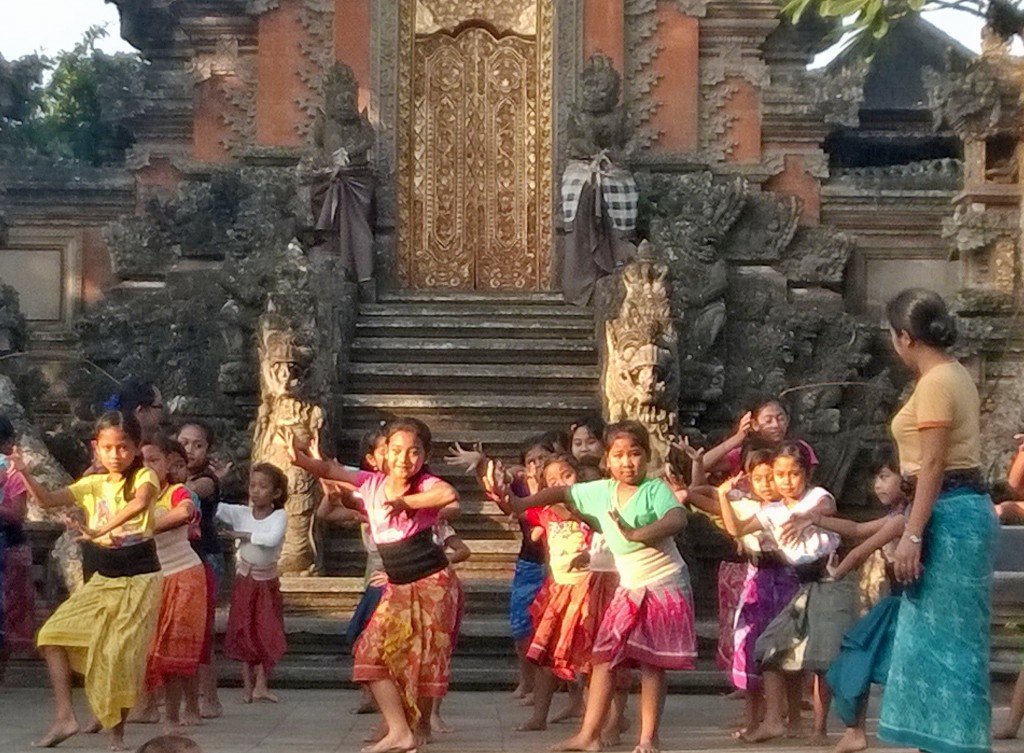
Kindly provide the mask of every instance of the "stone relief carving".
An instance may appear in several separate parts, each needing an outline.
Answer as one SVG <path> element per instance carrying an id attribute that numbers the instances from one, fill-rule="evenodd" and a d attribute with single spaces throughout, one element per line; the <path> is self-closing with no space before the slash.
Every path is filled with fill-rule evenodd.
<path id="1" fill-rule="evenodd" d="M 605 324 L 607 355 L 603 377 L 605 410 L 609 421 L 638 420 L 651 432 L 652 468 L 660 468 L 669 455 L 671 440 L 677 429 L 677 411 L 680 383 L 678 343 L 670 302 L 669 269 L 655 255 L 652 245 L 644 243 L 638 248 L 637 260 L 625 266 L 619 274 L 621 302 Z"/>
<path id="2" fill-rule="evenodd" d="M 567 154 L 570 159 L 589 160 L 604 151 L 613 162 L 620 163 L 627 140 L 627 131 L 624 108 L 619 104 L 621 77 L 614 68 L 611 59 L 600 53 L 595 53 L 588 61 L 581 74 L 575 105 L 570 112 L 568 123 Z"/>
<path id="3" fill-rule="evenodd" d="M 299 22 L 304 32 L 299 38 L 300 60 L 299 77 L 303 85 L 296 101 L 306 117 L 296 124 L 296 129 L 304 141 L 309 140 L 312 128 L 320 106 L 325 76 L 331 68 L 333 61 L 333 34 L 334 0 L 303 0 L 299 10 Z"/>
<path id="4" fill-rule="evenodd" d="M 1021 114 L 1020 92 L 1024 82 L 1024 64 L 998 56 L 982 55 L 967 65 L 965 69 L 948 74 L 926 69 L 922 76 L 936 128 L 946 125 L 964 140 L 981 140 L 1000 133 L 1020 134 L 1024 126 Z"/>
<path id="5" fill-rule="evenodd" d="M 313 142 L 320 152 L 321 162 L 339 167 L 367 165 L 368 155 L 374 143 L 375 134 L 366 114 L 358 109 L 358 84 L 351 68 L 343 63 L 336 62 L 324 78 L 322 103 L 317 109 L 313 130 Z"/>
<path id="6" fill-rule="evenodd" d="M 536 33 L 538 20 L 538 0 L 505 0 L 498 2 L 491 0 L 416 0 L 416 34 L 430 34 L 441 30 L 452 31 L 467 19 L 476 19 L 485 20 L 500 31 L 510 31 L 518 35 L 528 36 Z"/>
<path id="7" fill-rule="evenodd" d="M 310 447 L 311 452 L 318 453 L 325 422 L 324 413 L 319 403 L 322 398 L 320 380 L 313 367 L 317 352 L 315 308 L 309 308 L 309 270 L 303 250 L 293 241 L 282 256 L 277 288 L 269 294 L 265 311 L 258 324 L 258 355 L 260 382 L 260 402 L 253 436 L 252 463 L 269 462 L 281 469 L 288 478 L 289 486 L 285 509 L 288 514 L 288 526 L 280 560 L 282 574 L 312 574 L 316 561 L 312 532 L 314 511 L 319 501 L 320 488 L 314 476 L 292 465 L 288 457 L 288 450 L 293 440 Z"/>

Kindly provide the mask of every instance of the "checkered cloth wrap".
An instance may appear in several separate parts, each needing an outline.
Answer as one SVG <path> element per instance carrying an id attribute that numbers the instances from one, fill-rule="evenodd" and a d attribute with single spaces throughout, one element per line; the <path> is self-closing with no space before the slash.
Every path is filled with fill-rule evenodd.
<path id="1" fill-rule="evenodd" d="M 576 217 L 582 187 L 589 181 L 595 181 L 595 190 L 602 200 L 595 202 L 595 212 L 598 217 L 606 210 L 612 226 L 617 231 L 630 232 L 635 229 L 638 211 L 638 191 L 635 181 L 629 172 L 612 164 L 605 152 L 601 152 L 593 161 L 572 160 L 568 164 L 562 177 L 562 206 L 566 229 L 570 231 Z"/>

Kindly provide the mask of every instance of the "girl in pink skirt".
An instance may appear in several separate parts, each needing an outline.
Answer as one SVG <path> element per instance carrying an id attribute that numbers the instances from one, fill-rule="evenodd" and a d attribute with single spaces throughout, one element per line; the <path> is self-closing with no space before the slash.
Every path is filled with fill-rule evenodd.
<path id="1" fill-rule="evenodd" d="M 687 570 L 673 538 L 685 528 L 686 512 L 662 480 L 646 478 L 651 455 L 647 429 L 633 420 L 607 426 L 605 435 L 606 463 L 611 478 L 563 487 L 549 487 L 527 498 L 511 500 L 517 511 L 563 503 L 578 515 L 593 529 L 604 534 L 620 574 L 620 585 L 598 628 L 591 657 L 592 669 L 589 701 L 579 733 L 557 745 L 556 750 L 600 750 L 602 743 L 602 731 L 615 691 L 612 672 L 619 667 L 639 667 L 641 674 L 640 735 L 634 753 L 653 753 L 660 748 L 659 726 L 666 690 L 666 670 L 693 669 L 696 657 L 693 602 Z M 499 494 L 504 492 L 494 475 L 487 484 Z"/>

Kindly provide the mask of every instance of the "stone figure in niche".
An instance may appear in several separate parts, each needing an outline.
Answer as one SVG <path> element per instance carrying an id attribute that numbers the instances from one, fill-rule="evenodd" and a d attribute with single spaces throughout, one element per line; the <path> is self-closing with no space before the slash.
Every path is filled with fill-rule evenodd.
<path id="1" fill-rule="evenodd" d="M 619 102 L 621 79 L 608 56 L 598 53 L 590 58 L 581 76 L 578 98 L 571 111 L 568 123 L 568 163 L 562 178 L 562 208 L 566 231 L 563 288 L 566 301 L 585 306 L 591 298 L 596 280 L 621 265 L 632 255 L 637 216 L 638 192 L 633 177 L 624 166 L 627 132 L 624 109 Z"/>
<path id="2" fill-rule="evenodd" d="M 252 361 L 249 346 L 252 334 L 251 322 L 247 323 L 238 302 L 233 298 L 229 298 L 218 313 L 218 325 L 224 348 L 223 359 L 218 371 L 218 388 L 222 393 L 230 395 L 251 393 L 255 388 L 251 365 Z"/>
<path id="3" fill-rule="evenodd" d="M 358 109 L 358 84 L 350 67 L 342 63 L 336 63 L 325 78 L 323 89 L 323 103 L 315 121 L 313 135 L 317 151 L 313 196 L 316 228 L 322 235 L 322 248 L 343 258 L 347 272 L 359 285 L 362 298 L 371 300 L 375 298 L 373 259 L 372 215 L 375 181 L 367 156 L 374 143 L 374 132 L 365 112 Z"/>
<path id="4" fill-rule="evenodd" d="M 650 431 L 653 469 L 660 469 L 667 458 L 678 421 L 677 409 L 680 386 L 678 339 L 671 311 L 668 267 L 654 256 L 652 247 L 645 241 L 639 247 L 636 260 L 621 269 L 621 303 L 605 325 L 607 351 L 603 379 L 605 409 L 609 422 L 630 419 L 640 421 Z"/>
<path id="5" fill-rule="evenodd" d="M 285 506 L 288 517 L 288 527 L 279 565 L 282 574 L 298 575 L 313 574 L 315 567 L 316 555 L 313 536 L 314 512 L 319 501 L 320 487 L 315 477 L 290 463 L 288 451 L 293 439 L 317 455 L 325 422 L 323 411 L 310 393 L 315 391 L 311 374 L 314 359 L 313 332 L 305 327 L 296 327 L 294 322 L 275 311 L 272 301 L 259 322 L 258 350 L 261 398 L 253 437 L 252 462 L 270 462 L 284 471 L 288 479 L 288 495 Z"/>

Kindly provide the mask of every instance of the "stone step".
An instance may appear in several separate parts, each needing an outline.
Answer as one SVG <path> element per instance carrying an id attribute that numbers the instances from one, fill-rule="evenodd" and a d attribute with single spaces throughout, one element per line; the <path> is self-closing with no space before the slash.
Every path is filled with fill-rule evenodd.
<path id="1" fill-rule="evenodd" d="M 518 459 L 523 444 L 540 434 L 544 430 L 533 426 L 527 428 L 509 427 L 498 430 L 492 426 L 484 428 L 459 428 L 452 430 L 431 426 L 434 442 L 431 450 L 432 466 L 437 473 L 444 468 L 443 459 L 449 448 L 459 442 L 465 449 L 481 444 L 488 455 L 506 460 Z M 355 460 L 361 438 L 365 431 L 347 425 L 340 435 L 342 455 Z M 567 432 L 568 424 L 561 428 Z"/>
<path id="2" fill-rule="evenodd" d="M 499 412 L 506 414 L 517 411 L 570 413 L 574 417 L 595 407 L 597 396 L 568 395 L 557 393 L 512 394 L 506 393 L 436 393 L 430 394 L 386 394 L 370 393 L 348 394 L 342 396 L 341 404 L 345 409 L 371 408 L 403 415 L 436 412 L 453 413 L 457 411 L 486 411 L 493 415 Z"/>
<path id="3" fill-rule="evenodd" d="M 530 340 L 506 338 L 456 340 L 440 338 L 358 337 L 353 340 L 351 360 L 356 363 L 387 362 L 494 364 L 580 364 L 594 366 L 597 362 L 596 346 L 592 339 L 570 339 Z"/>
<path id="4" fill-rule="evenodd" d="M 423 291 L 401 291 L 382 293 L 378 296 L 378 302 L 386 304 L 398 303 L 441 304 L 464 304 L 475 303 L 504 304 L 515 306 L 527 306 L 535 304 L 544 304 L 567 305 L 561 292 L 542 292 L 538 291 L 522 292 L 478 292 L 474 291 L 427 290 Z"/>
<path id="5" fill-rule="evenodd" d="M 441 302 L 432 300 L 421 302 L 394 302 L 359 305 L 359 317 L 393 316 L 406 317 L 433 317 L 456 316 L 506 317 L 517 320 L 524 318 L 555 318 L 568 321 L 582 320 L 589 323 L 593 321 L 593 310 L 564 304 L 538 302 L 517 303 L 480 301 Z"/>
<path id="6" fill-rule="evenodd" d="M 543 340 L 564 338 L 585 339 L 594 337 L 594 328 L 588 320 L 530 319 L 518 319 L 511 318 L 500 320 L 491 317 L 426 315 L 421 317 L 399 316 L 360 316 L 356 323 L 355 332 L 357 337 L 403 337 L 496 338 L 530 339 Z"/>
<path id="7" fill-rule="evenodd" d="M 448 392 L 476 392 L 487 390 L 502 394 L 529 391 L 569 393 L 573 392 L 593 396 L 599 377 L 598 367 L 594 365 L 516 364 L 514 368 L 507 364 L 466 364 L 401 362 L 397 363 L 360 362 L 350 364 L 347 369 L 349 382 L 348 394 L 404 392 L 434 392 L 441 383 Z"/>
<path id="8" fill-rule="evenodd" d="M 337 619 L 347 619 L 354 611 L 364 589 L 363 577 L 293 577 L 281 577 L 281 587 L 286 613 L 291 616 L 309 616 L 324 617 L 329 615 Z M 503 572 L 477 573 L 460 565 L 455 568 L 459 574 L 465 594 L 465 614 L 475 617 L 500 615 L 507 611 L 508 597 L 511 581 L 512 569 Z"/>

